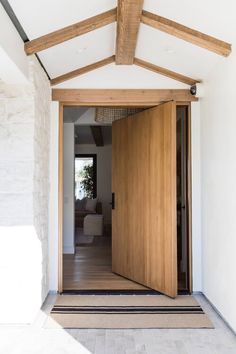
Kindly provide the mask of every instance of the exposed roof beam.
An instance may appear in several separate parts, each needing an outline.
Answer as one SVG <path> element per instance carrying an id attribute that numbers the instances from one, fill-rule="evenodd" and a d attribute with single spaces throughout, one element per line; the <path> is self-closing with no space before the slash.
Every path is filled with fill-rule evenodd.
<path id="1" fill-rule="evenodd" d="M 43 36 L 25 43 L 25 51 L 27 55 L 33 54 L 51 47 L 61 43 L 99 28 L 114 22 L 116 21 L 117 13 L 116 7 L 115 9 L 110 10 L 82 21 L 66 27 Z"/>
<path id="2" fill-rule="evenodd" d="M 174 100 L 178 102 L 199 101 L 195 96 L 191 95 L 190 90 L 184 89 L 52 89 L 52 101 L 59 101 L 69 105 L 86 106 L 95 106 L 128 107 L 149 107 L 157 105 L 160 103 Z"/>
<path id="3" fill-rule="evenodd" d="M 151 13 L 147 11 L 143 11 L 141 21 L 145 24 L 164 32 L 177 37 L 181 39 L 201 47 L 218 54 L 224 56 L 228 56 L 231 52 L 231 46 L 230 44 L 190 28 L 168 19 L 155 14 Z"/>
<path id="4" fill-rule="evenodd" d="M 80 68 L 65 74 L 57 77 L 51 80 L 50 82 L 52 86 L 73 78 L 83 74 L 91 71 L 109 64 L 114 62 L 115 61 L 115 57 L 114 55 L 110 57 L 109 57 L 94 63 Z"/>
<path id="5" fill-rule="evenodd" d="M 116 64 L 122 64 L 129 65 L 133 64 L 137 40 L 138 32 L 140 24 L 141 15 L 142 15 L 143 0 L 118 0 L 117 15 L 117 27 L 116 50 Z"/>
<path id="6" fill-rule="evenodd" d="M 195 84 L 201 82 L 198 80 L 196 80 L 178 73 L 172 71 L 167 69 L 153 64 L 142 60 L 137 58 L 134 58 L 134 64 L 141 67 L 159 74 L 184 83 L 191 86 Z"/>
<path id="7" fill-rule="evenodd" d="M 91 131 L 93 136 L 94 141 L 97 147 L 98 146 L 104 146 L 104 144 L 102 132 L 101 126 L 90 126 Z"/>

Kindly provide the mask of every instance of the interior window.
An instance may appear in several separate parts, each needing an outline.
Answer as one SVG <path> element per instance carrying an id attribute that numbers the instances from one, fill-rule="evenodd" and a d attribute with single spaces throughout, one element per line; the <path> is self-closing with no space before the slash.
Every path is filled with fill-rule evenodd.
<path id="1" fill-rule="evenodd" d="M 96 155 L 86 155 L 88 156 L 82 155 L 76 155 L 75 160 L 75 200 L 80 199 L 80 200 L 86 197 L 89 198 L 96 198 Z"/>

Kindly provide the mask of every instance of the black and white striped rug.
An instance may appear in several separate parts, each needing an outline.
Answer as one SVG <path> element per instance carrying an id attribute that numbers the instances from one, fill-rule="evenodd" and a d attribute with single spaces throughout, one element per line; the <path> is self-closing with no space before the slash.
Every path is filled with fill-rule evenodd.
<path id="1" fill-rule="evenodd" d="M 165 296 L 159 295 L 122 295 L 102 296 L 98 295 L 94 296 L 90 295 L 62 295 L 58 297 L 56 302 L 52 309 L 47 323 L 50 327 L 57 324 L 65 328 L 213 328 L 213 325 L 201 307 L 192 296 L 179 296 L 175 299 L 171 299 Z"/>

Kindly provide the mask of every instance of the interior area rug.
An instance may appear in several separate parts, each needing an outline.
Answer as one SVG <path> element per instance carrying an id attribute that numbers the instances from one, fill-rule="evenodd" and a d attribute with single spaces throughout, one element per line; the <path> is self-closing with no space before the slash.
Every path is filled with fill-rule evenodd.
<path id="1" fill-rule="evenodd" d="M 163 295 L 107 295 L 103 296 L 97 295 L 59 295 L 56 301 L 45 324 L 46 328 L 54 328 L 58 326 L 65 328 L 123 329 L 146 328 L 214 328 L 212 323 L 201 307 L 193 296 L 179 296 L 174 299 L 169 298 Z"/>

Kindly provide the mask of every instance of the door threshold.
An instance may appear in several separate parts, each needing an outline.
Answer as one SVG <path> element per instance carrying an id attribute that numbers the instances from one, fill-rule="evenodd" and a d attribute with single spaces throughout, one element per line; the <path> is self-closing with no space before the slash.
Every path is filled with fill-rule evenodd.
<path id="1" fill-rule="evenodd" d="M 71 289 L 69 290 L 65 290 L 60 294 L 63 295 L 164 295 L 159 292 L 151 289 L 145 290 L 139 289 L 141 290 L 127 290 L 117 289 L 113 290 L 105 289 L 87 289 L 89 290 L 84 289 L 80 290 L 76 289 Z M 184 290 L 179 290 L 177 295 L 191 295 L 190 291 Z"/>
<path id="2" fill-rule="evenodd" d="M 69 290 L 63 290 L 62 295 L 161 295 L 161 293 L 151 289 L 145 290 L 139 289 L 141 290 L 127 290 L 117 289 L 113 290 L 105 289 L 93 289 L 83 290 L 71 289 Z"/>

